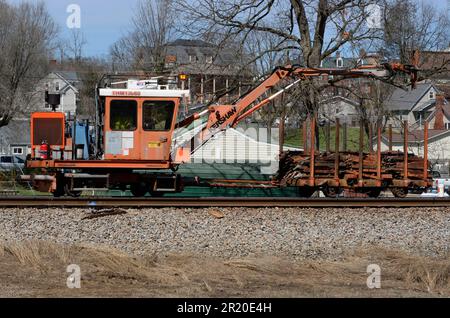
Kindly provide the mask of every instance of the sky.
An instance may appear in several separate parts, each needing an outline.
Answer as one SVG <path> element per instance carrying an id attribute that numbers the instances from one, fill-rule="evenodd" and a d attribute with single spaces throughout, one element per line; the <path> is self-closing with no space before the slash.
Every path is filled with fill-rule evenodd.
<path id="1" fill-rule="evenodd" d="M 70 31 L 67 26 L 66 22 L 71 13 L 66 12 L 70 4 L 77 4 L 81 10 L 81 30 L 85 36 L 87 43 L 84 49 L 85 56 L 103 56 L 108 54 L 110 46 L 121 37 L 125 35 L 130 28 L 130 22 L 136 8 L 139 0 L 44 0 L 49 12 L 58 24 L 62 35 L 67 37 Z M 446 10 L 450 7 L 450 0 L 418 0 L 421 1 L 430 2 L 437 7 Z M 22 2 L 24 0 L 7 0 L 7 2 L 14 4 Z M 36 2 L 40 0 L 27 0 L 32 2 Z"/>
<path id="2" fill-rule="evenodd" d="M 87 43 L 84 49 L 85 56 L 100 56 L 108 54 L 110 46 L 118 39 L 126 34 L 130 27 L 130 22 L 134 11 L 139 0 L 46 0 L 44 1 L 50 14 L 54 19 L 58 25 L 62 36 L 68 36 L 71 30 L 67 26 L 66 22 L 72 12 L 67 13 L 67 8 L 72 4 L 77 4 L 81 10 L 81 30 L 86 37 Z M 8 3 L 17 4 L 23 0 L 7 0 Z M 38 2 L 38 0 L 31 0 L 31 2 Z"/>

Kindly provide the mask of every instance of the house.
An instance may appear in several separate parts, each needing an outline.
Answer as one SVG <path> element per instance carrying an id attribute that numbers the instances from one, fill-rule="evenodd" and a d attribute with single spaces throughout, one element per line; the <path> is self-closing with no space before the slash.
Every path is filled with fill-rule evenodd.
<path id="1" fill-rule="evenodd" d="M 320 111 L 322 116 L 332 120 L 336 117 L 340 119 L 341 123 L 345 123 L 351 126 L 358 126 L 360 118 L 358 107 L 358 96 L 369 96 L 373 95 L 375 83 L 373 79 L 361 77 L 357 79 L 353 78 L 341 79 L 336 86 L 331 86 L 327 87 L 321 91 L 321 98 L 323 99 L 320 104 Z M 335 56 L 330 56 L 321 61 L 321 67 L 333 69 L 351 69 L 363 66 L 370 66 L 375 68 L 383 58 L 378 53 L 366 53 L 363 49 L 358 57 L 343 57 L 338 51 Z M 333 76 L 323 75 L 320 79 L 325 82 L 333 79 Z"/>
<path id="2" fill-rule="evenodd" d="M 224 95 L 223 102 L 234 97 L 240 96 L 246 83 L 251 81 L 251 73 L 248 67 L 245 66 L 245 57 L 242 56 L 237 49 L 230 47 L 223 48 L 207 42 L 199 40 L 179 39 L 170 43 L 165 46 L 165 68 L 171 70 L 173 75 L 177 75 L 182 74 L 187 75 L 187 81 L 182 83 L 183 88 L 191 90 L 191 104 L 202 104 L 207 103 L 215 97 L 213 96 Z"/>
<path id="3" fill-rule="evenodd" d="M 388 123 L 397 128 L 401 127 L 403 121 L 408 120 L 409 124 L 416 124 L 419 128 L 423 123 L 434 112 L 436 104 L 436 95 L 440 93 L 434 84 L 430 82 L 421 82 L 423 83 L 418 83 L 415 89 L 410 88 L 406 90 L 399 88 L 395 89 L 392 94 L 385 103 L 386 111 L 389 118 Z"/>
<path id="4" fill-rule="evenodd" d="M 27 119 L 14 119 L 6 126 L 0 128 L 0 154 L 14 155 L 22 159 L 26 158 L 27 154 L 31 153 L 30 128 L 30 121 Z"/>
<path id="5" fill-rule="evenodd" d="M 350 126 L 354 127 L 359 125 L 359 115 L 357 109 L 358 104 L 354 101 L 346 97 L 337 95 L 327 99 L 321 101 L 319 111 L 319 117 L 328 120 L 333 120 L 337 118 L 339 119 L 341 124 L 345 123 Z"/>
<path id="6" fill-rule="evenodd" d="M 450 102 L 445 98 L 443 94 L 438 94 L 436 97 L 435 107 L 427 119 L 429 125 L 432 129 L 443 130 L 450 130 Z M 415 128 L 421 129 L 423 127 L 415 125 L 414 129 Z"/>
<path id="7" fill-rule="evenodd" d="M 426 77 L 432 79 L 435 84 L 436 88 L 442 93 L 447 100 L 450 100 L 450 46 L 444 50 L 432 51 L 424 51 L 420 52 L 420 57 L 419 68 L 425 70 L 430 70 L 431 74 Z"/>
<path id="8" fill-rule="evenodd" d="M 428 157 L 435 169 L 446 175 L 449 174 L 450 160 L 450 103 L 446 100 L 442 94 L 438 94 L 434 103 L 434 107 L 430 113 L 426 118 L 428 122 Z M 420 124 L 417 122 L 408 126 L 408 151 L 420 156 L 424 155 L 424 122 Z M 392 151 L 404 151 L 404 134 L 393 134 L 392 139 Z M 382 135 L 381 146 L 383 152 L 389 149 L 389 140 L 387 135 Z"/>
<path id="9" fill-rule="evenodd" d="M 81 85 L 81 81 L 77 72 L 69 71 L 53 71 L 47 75 L 44 79 L 42 79 L 38 85 L 39 99 L 36 103 L 37 103 L 39 111 L 52 111 L 51 106 L 45 102 L 45 92 L 47 91 L 51 94 L 61 94 L 60 104 L 56 110 L 68 114 L 75 114 L 80 101 L 79 94 L 79 89 Z"/>
<path id="10" fill-rule="evenodd" d="M 436 81 L 437 83 L 442 84 L 450 84 L 450 46 L 444 50 L 434 51 L 421 51 L 419 65 L 420 69 L 429 70 L 435 71 L 429 77 Z"/>
<path id="11" fill-rule="evenodd" d="M 331 56 L 327 57 L 321 61 L 321 67 L 326 68 L 339 68 L 348 69 L 355 68 L 359 66 L 378 65 L 382 59 L 382 56 L 377 53 L 366 53 L 363 49 L 357 57 L 346 57 L 342 56 L 340 52 L 336 52 L 335 56 Z"/>

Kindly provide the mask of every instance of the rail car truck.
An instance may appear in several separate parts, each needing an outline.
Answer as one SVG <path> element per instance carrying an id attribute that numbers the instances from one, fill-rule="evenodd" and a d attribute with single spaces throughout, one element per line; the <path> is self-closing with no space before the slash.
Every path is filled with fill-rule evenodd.
<path id="1" fill-rule="evenodd" d="M 179 108 L 184 99 L 189 95 L 189 91 L 179 89 L 175 82 L 157 78 L 146 80 L 129 80 L 114 82 L 114 76 L 104 76 L 96 87 L 96 116 L 92 143 L 80 146 L 89 152 L 87 155 L 81 151 L 76 131 L 66 121 L 64 113 L 56 112 L 34 113 L 31 117 L 31 134 L 32 152 L 25 165 L 32 173 L 22 176 L 22 180 L 30 182 L 34 188 L 40 191 L 49 192 L 56 196 L 79 196 L 83 190 L 102 189 L 130 189 L 134 196 L 143 196 L 148 193 L 153 196 L 160 196 L 168 192 L 181 192 L 185 186 L 198 184 L 198 178 L 187 179 L 176 173 L 177 167 L 190 161 L 190 155 L 217 133 L 234 126 L 284 92 L 306 78 L 327 75 L 340 76 L 346 78 L 389 78 L 399 72 L 409 74 L 413 86 L 417 78 L 417 70 L 413 65 L 386 64 L 379 66 L 363 66 L 353 69 L 338 69 L 306 68 L 299 66 L 279 67 L 260 84 L 241 97 L 234 103 L 227 105 L 212 105 L 201 111 L 178 121 Z M 205 118 L 206 124 L 189 142 L 172 147 L 172 141 L 175 130 L 191 125 L 198 118 Z M 309 191 L 302 191 L 298 193 L 307 193 L 324 186 L 312 180 L 312 183 L 298 183 L 290 186 L 308 187 Z M 265 99 L 260 99 L 271 89 L 283 82 L 285 86 L 281 90 Z M 379 186 L 388 187 L 380 179 Z M 275 179 L 272 186 L 281 186 Z M 334 180 L 336 187 L 341 184 L 339 180 Z M 427 180 L 422 180 L 422 185 L 427 184 Z M 341 186 L 351 186 L 343 182 Z"/>

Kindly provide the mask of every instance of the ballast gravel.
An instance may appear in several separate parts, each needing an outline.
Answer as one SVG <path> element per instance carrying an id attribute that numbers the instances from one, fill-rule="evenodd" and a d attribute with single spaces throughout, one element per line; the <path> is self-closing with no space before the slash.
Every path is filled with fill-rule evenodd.
<path id="1" fill-rule="evenodd" d="M 116 248 L 135 255 L 167 255 L 177 253 L 210 256 L 225 258 L 265 255 L 286 257 L 296 259 L 322 259 L 333 260 L 359 249 L 369 250 L 377 247 L 403 251 L 424 256 L 440 257 L 449 255 L 450 237 L 450 208 L 407 208 L 403 209 L 385 208 L 367 208 L 349 209 L 325 208 L 321 209 L 307 208 L 243 208 L 187 209 L 164 208 L 156 209 L 128 209 L 124 215 L 109 215 L 96 218 L 85 218 L 91 211 L 84 209 L 0 209 L 0 242 L 11 243 L 20 241 L 39 240 L 65 244 L 89 244 Z M 217 211 L 224 215 L 222 219 L 214 217 Z"/>

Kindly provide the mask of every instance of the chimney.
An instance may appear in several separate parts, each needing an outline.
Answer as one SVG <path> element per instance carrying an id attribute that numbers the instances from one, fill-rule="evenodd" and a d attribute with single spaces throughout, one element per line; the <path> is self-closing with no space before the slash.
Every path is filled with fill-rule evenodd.
<path id="1" fill-rule="evenodd" d="M 435 117 L 434 128 L 436 130 L 443 130 L 444 128 L 444 108 L 443 110 L 444 104 L 444 95 L 440 94 L 437 94 L 436 97 Z"/>

